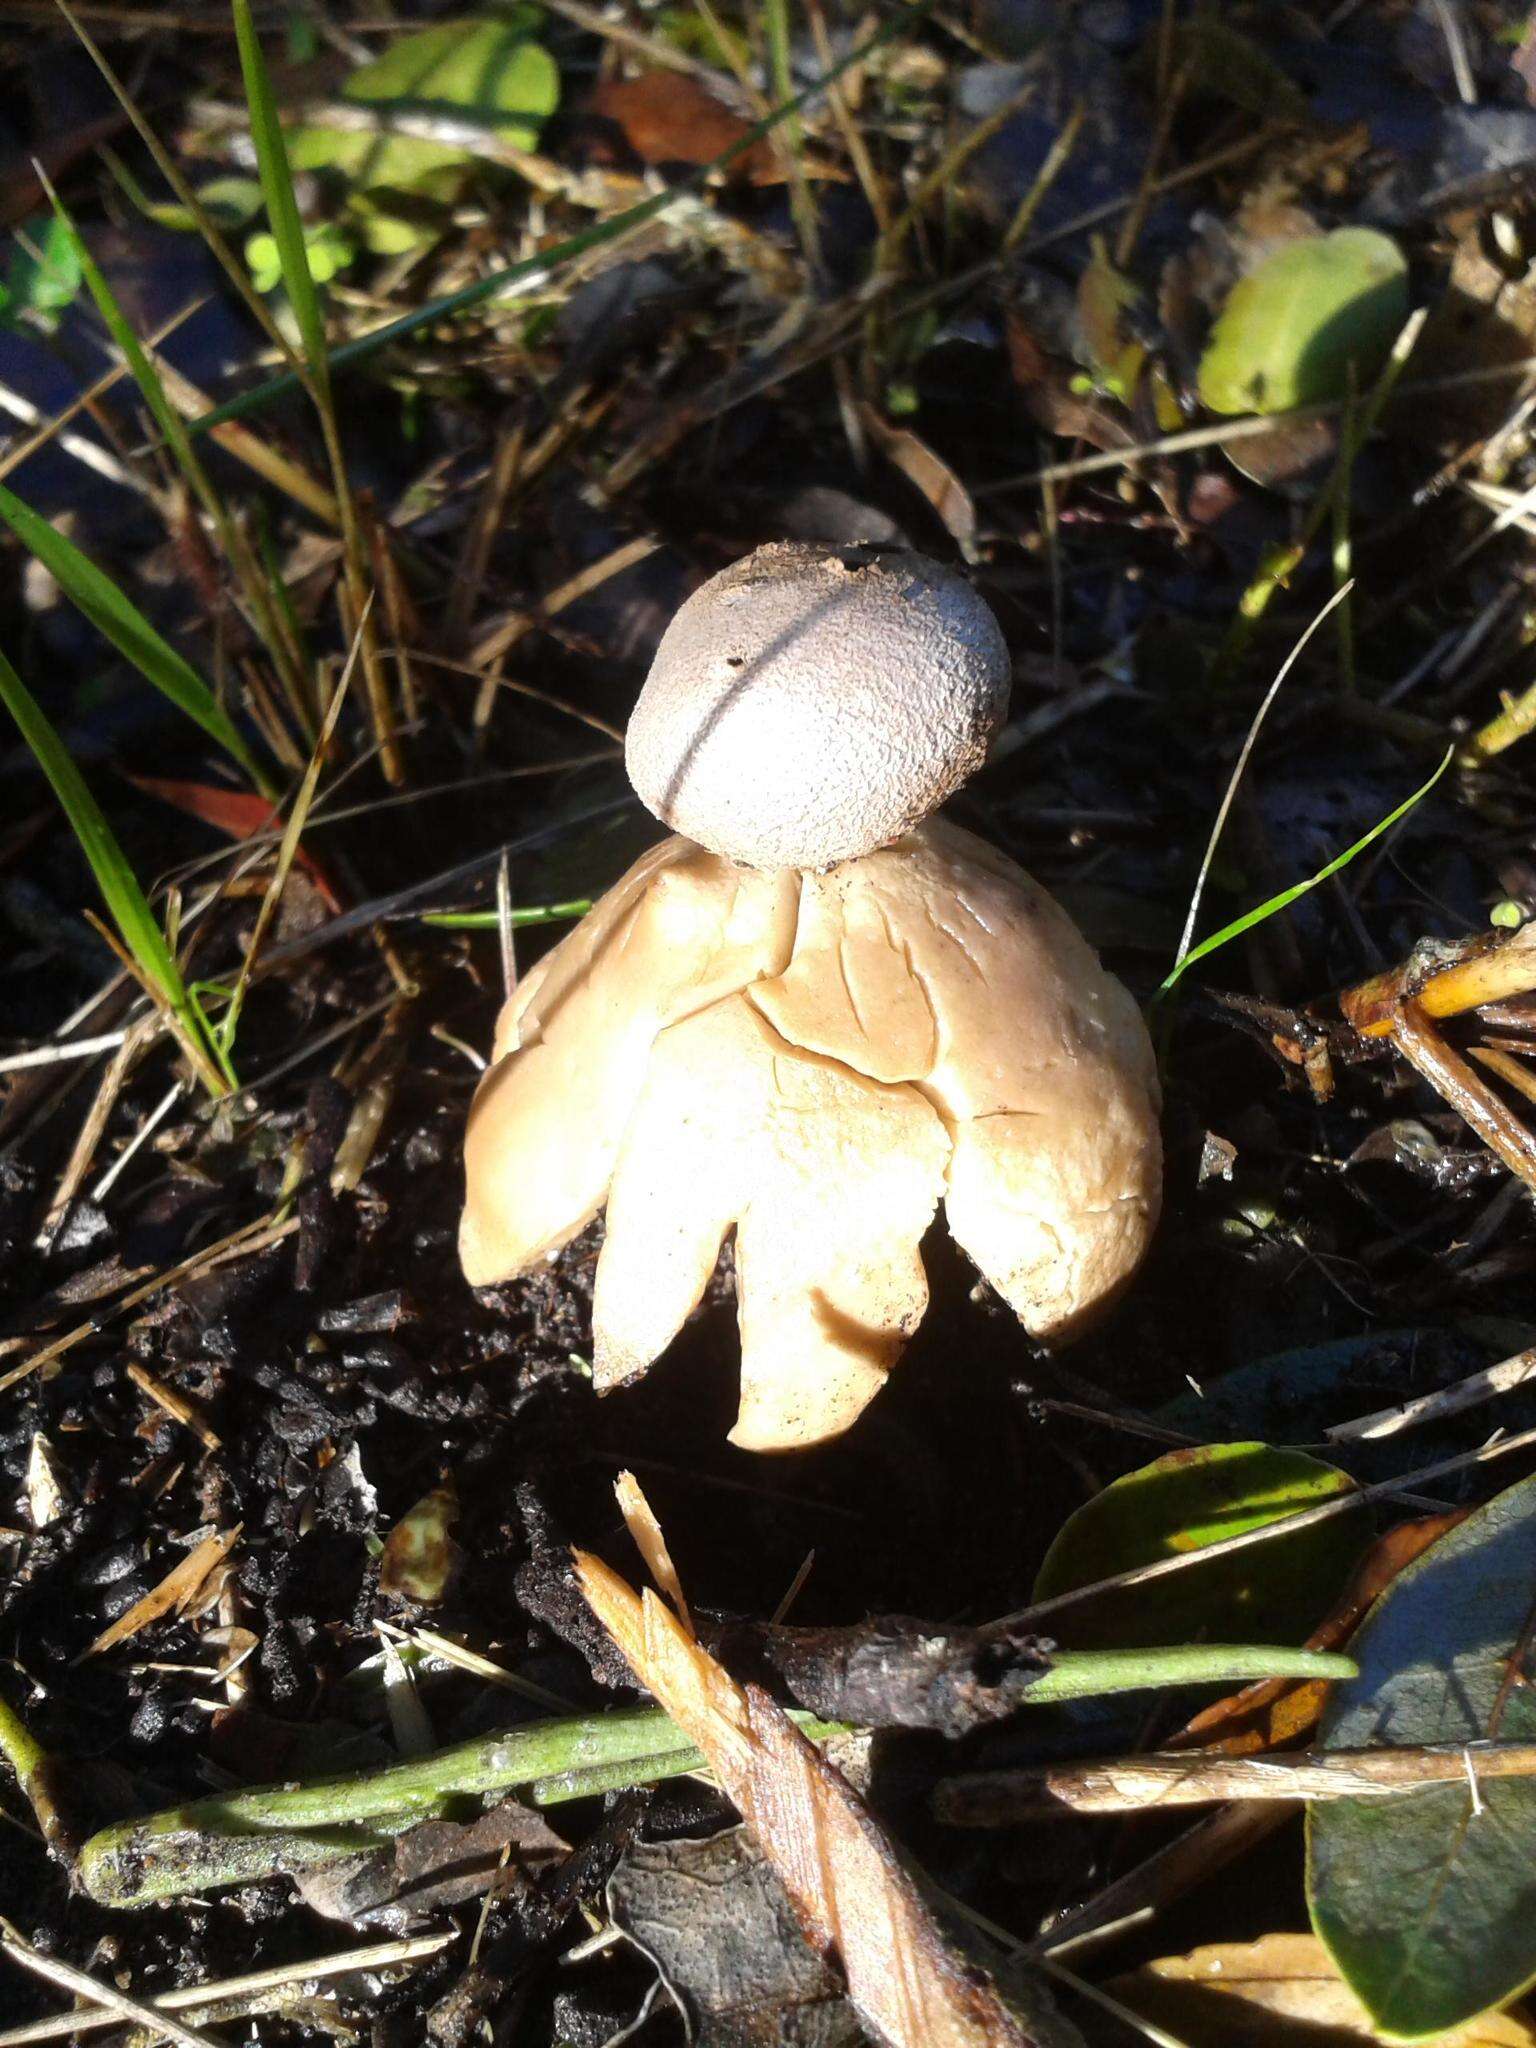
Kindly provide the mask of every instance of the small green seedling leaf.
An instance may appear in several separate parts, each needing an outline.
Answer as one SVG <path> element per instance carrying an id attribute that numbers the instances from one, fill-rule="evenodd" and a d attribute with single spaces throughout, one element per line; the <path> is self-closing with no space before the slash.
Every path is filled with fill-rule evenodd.
<path id="1" fill-rule="evenodd" d="M 262 195 L 259 182 L 252 178 L 231 175 L 212 179 L 196 189 L 196 200 L 206 215 L 220 230 L 235 231 L 245 227 L 261 209 Z M 146 215 L 158 225 L 178 231 L 198 232 L 201 224 L 192 208 L 177 201 L 152 201 L 140 192 L 130 192 Z"/>
<path id="2" fill-rule="evenodd" d="M 324 222 L 305 227 L 303 235 L 304 252 L 309 274 L 316 286 L 325 284 L 356 260 L 358 248 L 343 230 L 333 223 Z M 244 252 L 256 289 L 264 294 L 275 290 L 284 280 L 282 259 L 276 239 L 269 231 L 259 231 L 247 238 Z"/>
<path id="3" fill-rule="evenodd" d="M 11 327 L 28 316 L 48 327 L 55 325 L 57 315 L 73 302 L 83 279 L 74 238 L 56 219 L 46 217 L 27 222 L 14 239 L 0 284 L 0 323 Z"/>
<path id="4" fill-rule="evenodd" d="M 1477 1745 L 1494 1735 L 1503 1742 L 1536 1742 L 1536 1688 L 1508 1675 L 1529 1626 L 1536 1575 L 1536 1477 L 1503 1492 L 1432 1547 L 1392 1583 L 1354 1640 L 1360 1675 L 1334 1694 L 1320 1732 L 1324 1748 L 1466 1744 L 1467 1783 L 1428 1787 L 1397 1799 L 1320 1802 L 1309 1816 L 1307 1890 L 1313 1926 L 1381 2032 L 1399 2040 L 1442 2040 L 1536 1980 L 1536 1778 L 1477 1781 Z"/>
<path id="5" fill-rule="evenodd" d="M 1284 245 L 1239 282 L 1228 297 L 1199 366 L 1199 395 L 1204 406 L 1219 414 L 1269 413 L 1345 397 L 1351 388 L 1364 389 L 1383 364 L 1408 315 L 1408 277 L 1403 253 L 1389 237 L 1367 228 L 1343 228 L 1326 235 L 1305 237 Z"/>
<path id="6" fill-rule="evenodd" d="M 1211 1544 L 1291 1515 L 1353 1488 L 1348 1475 L 1306 1454 L 1250 1441 L 1177 1450 L 1114 1482 L 1069 1518 L 1046 1555 L 1033 1596 L 1043 1601 L 1169 1556 L 1194 1553 Z M 1094 1597 L 1065 1612 L 1051 1625 L 1072 1645 L 1149 1645 L 1174 1634 L 1291 1643 L 1303 1640 L 1328 1611 L 1359 1549 L 1359 1533 L 1337 1518 L 1203 1563 L 1144 1586 Z"/>

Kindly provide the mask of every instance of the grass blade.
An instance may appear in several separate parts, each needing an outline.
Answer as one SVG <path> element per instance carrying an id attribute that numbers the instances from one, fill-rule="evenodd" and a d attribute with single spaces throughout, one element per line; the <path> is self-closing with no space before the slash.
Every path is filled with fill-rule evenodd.
<path id="1" fill-rule="evenodd" d="M 249 0 L 233 0 L 234 23 L 262 190 L 270 228 L 277 247 L 285 287 L 298 326 L 306 361 L 305 370 L 321 402 L 329 391 L 328 353 L 318 292 L 309 267 L 304 232 L 294 189 L 291 167 L 271 83 L 250 10 Z"/>
<path id="2" fill-rule="evenodd" d="M 115 346 L 119 350 L 179 468 L 205 508 L 214 513 L 217 505 L 207 475 L 193 449 L 185 422 L 171 403 L 156 366 L 128 320 L 106 278 L 50 182 L 44 179 L 44 187 L 56 216 L 71 239 L 85 282 Z"/>
<path id="3" fill-rule="evenodd" d="M 1412 810 L 1438 783 L 1454 759 L 1456 750 L 1453 746 L 1424 784 L 1344 851 L 1311 876 L 1273 896 L 1219 930 L 1180 957 L 1157 991 L 1159 998 L 1169 992 L 1192 965 L 1285 908 L 1340 871 Z"/>
<path id="4" fill-rule="evenodd" d="M 264 795 L 274 795 L 274 786 L 206 682 L 161 636 L 121 590 L 86 555 L 6 486 L 0 483 L 0 516 L 26 548 L 46 569 L 81 613 L 142 675 L 225 749 Z"/>
<path id="5" fill-rule="evenodd" d="M 734 163 L 905 28 L 917 25 L 931 10 L 936 0 L 910 0 L 796 95 L 774 107 L 719 154 L 658 193 L 532 257 L 521 259 L 330 350 L 326 363 L 326 374 L 363 362 L 393 343 L 486 300 L 520 282 L 540 281 L 587 252 L 618 240 L 704 187 L 712 176 Z M 300 387 L 301 375 L 287 371 L 234 397 L 190 423 L 194 434 L 259 411 Z M 236 0 L 237 25 L 242 7 L 248 15 L 247 0 Z"/>
<path id="6" fill-rule="evenodd" d="M 205 1083 L 216 1093 L 226 1092 L 227 1082 L 212 1063 L 176 961 L 120 845 L 67 748 L 7 658 L 0 653 L 0 697 L 61 803 L 124 945 L 143 978 L 178 1023 L 184 1045 Z"/>

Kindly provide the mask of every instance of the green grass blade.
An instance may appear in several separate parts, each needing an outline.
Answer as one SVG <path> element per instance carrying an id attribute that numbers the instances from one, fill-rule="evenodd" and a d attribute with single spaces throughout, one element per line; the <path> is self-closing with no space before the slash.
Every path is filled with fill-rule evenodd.
<path id="1" fill-rule="evenodd" d="M 138 671 L 225 749 L 264 794 L 272 794 L 272 785 L 221 704 L 191 665 L 166 642 L 119 588 L 86 555 L 4 485 L 0 483 L 0 516 L 32 555 L 46 568 L 72 603 Z"/>
<path id="2" fill-rule="evenodd" d="M 269 227 L 276 243 L 286 291 L 296 319 L 310 376 L 320 396 L 329 389 L 328 353 L 319 296 L 309 266 L 303 227 L 294 189 L 291 167 L 270 79 L 247 0 L 232 0 L 237 43 Z"/>
<path id="3" fill-rule="evenodd" d="M 536 255 L 518 261 L 332 349 L 326 360 L 331 373 L 366 360 L 393 343 L 485 301 L 520 281 L 547 276 L 590 251 L 619 239 L 704 187 L 712 175 L 736 161 L 902 30 L 916 25 L 930 12 L 936 0 L 915 0 L 892 10 L 889 18 L 798 94 L 776 106 L 709 162 L 699 166 L 668 188 Z M 228 400 L 190 423 L 195 434 L 260 411 L 300 387 L 300 376 L 288 371 Z M 237 0 L 237 27 L 241 11 L 248 13 L 245 0 Z"/>
<path id="4" fill-rule="evenodd" d="M 91 868 L 102 897 L 124 943 L 146 978 L 161 992 L 169 1006 L 184 1018 L 191 1016 L 180 971 L 124 853 L 79 770 L 59 736 L 6 657 L 0 653 L 0 696 L 58 797 Z"/>
<path id="5" fill-rule="evenodd" d="M 1242 915 L 1183 955 L 1157 990 L 1158 997 L 1170 991 L 1192 965 L 1285 908 L 1340 871 L 1405 816 L 1436 786 L 1456 756 L 1453 746 L 1424 784 L 1370 829 L 1361 838 L 1310 877 L 1269 898 L 1264 903 Z"/>
<path id="6" fill-rule="evenodd" d="M 186 423 L 170 401 L 155 363 L 127 319 L 109 283 L 51 184 L 44 178 L 44 188 L 58 220 L 72 240 L 84 279 L 101 317 L 143 397 L 165 441 L 192 489 L 207 507 L 212 497 L 211 486 L 191 443 Z"/>

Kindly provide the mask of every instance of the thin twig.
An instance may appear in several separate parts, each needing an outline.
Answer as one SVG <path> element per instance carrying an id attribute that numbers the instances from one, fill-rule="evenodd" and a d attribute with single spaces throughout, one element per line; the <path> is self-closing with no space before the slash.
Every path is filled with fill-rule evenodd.
<path id="1" fill-rule="evenodd" d="M 7 1919 L 0 1918 L 0 1952 L 32 1972 L 108 2014 L 113 2022 L 128 2020 L 148 2029 L 152 2036 L 163 2036 L 187 2048 L 221 2048 L 221 2043 L 170 2015 L 146 2005 L 58 1959 L 36 1950 Z"/>
<path id="2" fill-rule="evenodd" d="M 1330 1427 L 1324 1433 L 1325 1441 L 1332 1444 L 1382 1439 L 1428 1422 L 1438 1421 L 1536 1380 L 1536 1349 L 1525 1350 L 1437 1391 Z"/>
<path id="3" fill-rule="evenodd" d="M 356 1972 L 373 1972 L 428 1958 L 451 1946 L 459 1937 L 453 1929 L 346 1950 L 305 1962 L 283 1965 L 219 1981 L 171 1989 L 147 2001 L 148 2009 L 157 2016 L 156 2032 L 164 2032 L 157 2019 L 159 2014 L 188 2011 L 199 2015 L 203 2008 L 289 1990 L 298 1990 L 321 1979 Z M 117 2026 L 121 2016 L 112 2010 L 63 2014 L 0 2032 L 0 2048 L 31 2048 L 31 2044 L 58 2040 Z"/>
<path id="4" fill-rule="evenodd" d="M 1415 1793 L 1429 1786 L 1467 1783 L 1469 1767 L 1479 1781 L 1536 1776 L 1536 1744 L 1488 1742 L 1237 1756 L 1167 1753 L 967 1774 L 941 1783 L 934 1792 L 934 1811 L 945 1824 L 975 1828 L 1006 1828 L 1054 1814 L 1122 1814 L 1234 1801 L 1327 1801 L 1345 1798 L 1384 1799 Z"/>

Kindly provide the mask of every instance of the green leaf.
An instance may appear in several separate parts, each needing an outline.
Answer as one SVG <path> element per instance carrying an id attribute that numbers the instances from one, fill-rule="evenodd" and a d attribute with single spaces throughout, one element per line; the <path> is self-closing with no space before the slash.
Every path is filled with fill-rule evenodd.
<path id="1" fill-rule="evenodd" d="M 1298 239 L 1279 249 L 1233 287 L 1198 368 L 1201 403 L 1218 414 L 1267 413 L 1345 397 L 1351 385 L 1363 389 L 1383 364 L 1408 314 L 1407 264 L 1391 238 L 1367 228 L 1342 228 L 1327 235 Z"/>
<path id="2" fill-rule="evenodd" d="M 0 696 L 64 809 L 122 941 L 146 977 L 184 1019 L 189 1015 L 185 990 L 177 964 L 120 845 L 63 742 L 5 656 L 0 653 Z"/>
<path id="3" fill-rule="evenodd" d="M 542 20 L 533 8 L 521 8 L 504 18 L 451 20 L 402 37 L 347 77 L 342 94 L 358 104 L 405 113 L 423 113 L 481 127 L 499 140 L 527 150 L 536 147 L 542 123 L 558 106 L 560 83 L 556 62 L 532 36 Z M 296 167 L 343 171 L 359 190 L 393 189 L 451 204 L 475 155 L 473 135 L 449 144 L 397 136 L 368 136 L 309 126 L 294 130 L 288 145 Z"/>
<path id="4" fill-rule="evenodd" d="M 242 228 L 255 216 L 263 203 L 260 182 L 251 178 L 231 175 L 213 179 L 198 187 L 195 196 L 204 213 L 220 229 L 235 230 Z M 159 225 L 179 231 L 198 232 L 200 224 L 193 209 L 177 201 L 154 202 L 143 199 L 143 212 Z"/>
<path id="5" fill-rule="evenodd" d="M 70 304 L 79 290 L 82 274 L 74 239 L 57 220 L 45 217 L 26 223 L 13 243 L 0 288 L 0 320 L 10 326 L 29 313 L 51 325 L 54 316 Z"/>
<path id="6" fill-rule="evenodd" d="M 282 275 L 307 361 L 307 371 L 321 397 L 329 390 L 329 363 L 323 317 L 317 290 L 309 268 L 304 232 L 293 184 L 292 173 L 269 77 L 251 13 L 249 0 L 232 0 L 237 43 L 258 163 L 258 172 L 269 224 L 279 255 Z"/>
<path id="7" fill-rule="evenodd" d="M 1251 1441 L 1179 1449 L 1117 1480 L 1068 1519 L 1047 1554 L 1034 1587 L 1034 1599 L 1045 1600 L 1169 1556 L 1196 1552 L 1207 1545 L 1274 1521 L 1352 1489 L 1345 1473 L 1303 1453 Z M 1325 1615 L 1359 1549 L 1360 1536 L 1342 1517 L 1190 1568 L 1150 1584 L 1096 1597 L 1064 1612 L 1054 1627 L 1070 1643 L 1136 1646 L 1180 1636 L 1244 1637 L 1278 1643 L 1302 1641 Z"/>
<path id="8" fill-rule="evenodd" d="M 1431 1787 L 1394 1799 L 1320 1802 L 1309 1816 L 1307 1890 L 1314 1928 L 1381 2031 L 1400 2039 L 1439 2039 L 1485 2010 L 1507 2002 L 1536 1978 L 1536 1778 L 1493 1779 L 1475 1790 L 1467 1784 Z M 1536 1581 L 1536 1477 L 1506 1490 L 1432 1547 L 1391 1585 L 1354 1640 L 1360 1676 L 1335 1693 L 1321 1731 L 1325 1748 L 1479 1743 L 1489 1735 L 1496 1701 L 1530 1616 Z M 1496 1733 L 1502 1741 L 1536 1742 L 1536 1688 L 1517 1682 L 1510 1689 Z M 1476 1746 L 1468 1748 L 1469 1773 L 1476 1771 Z"/>
<path id="9" fill-rule="evenodd" d="M 304 229 L 304 253 L 310 277 L 317 285 L 326 283 L 356 259 L 357 249 L 345 232 L 334 223 L 322 222 Z M 246 241 L 244 253 L 257 289 L 265 294 L 284 281 L 281 256 L 275 237 L 263 231 L 251 235 Z"/>
<path id="10" fill-rule="evenodd" d="M 111 579 L 51 524 L 4 485 L 0 483 L 0 516 L 32 555 L 48 570 L 70 601 L 136 669 L 232 756 L 260 789 L 270 785 L 238 731 L 202 677 L 162 637 Z"/>

